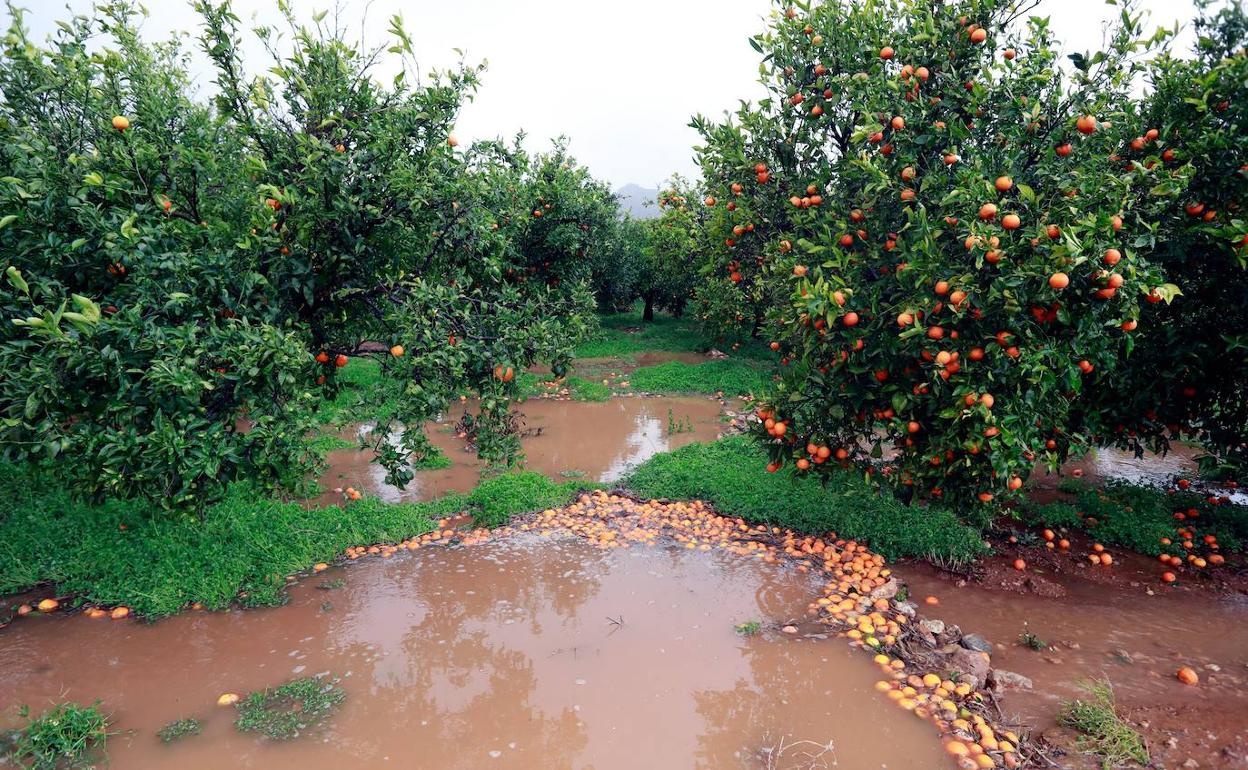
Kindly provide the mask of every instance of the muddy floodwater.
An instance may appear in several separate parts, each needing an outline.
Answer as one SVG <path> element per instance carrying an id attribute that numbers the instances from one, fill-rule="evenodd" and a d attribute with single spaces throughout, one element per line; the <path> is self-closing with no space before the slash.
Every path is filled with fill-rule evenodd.
<path id="1" fill-rule="evenodd" d="M 714 440 L 724 429 L 720 402 L 705 398 L 662 397 L 625 397 L 597 403 L 533 398 L 513 407 L 522 417 L 525 467 L 559 480 L 572 478 L 607 483 L 619 480 L 629 469 L 657 454 L 697 441 Z M 450 468 L 419 471 L 403 491 L 384 482 L 385 470 L 371 461 L 371 453 L 355 449 L 333 450 L 327 457 L 329 468 L 320 480 L 323 489 L 351 487 L 390 502 L 427 500 L 448 492 L 467 492 L 479 483 L 483 464 L 454 431 L 454 425 L 467 407 L 456 404 L 441 420 L 426 425 L 427 436 L 453 461 Z M 373 427 L 366 423 L 351 428 L 342 435 L 350 440 Z M 321 502 L 333 503 L 341 497 L 330 491 Z"/>
<path id="2" fill-rule="evenodd" d="M 329 569 L 294 586 L 289 607 L 258 610 L 184 614 L 152 624 L 91 620 L 80 614 L 38 617 L 6 629 L 0 651 L 0 714 L 11 723 L 18 703 L 41 709 L 54 700 L 102 701 L 118 732 L 108 743 L 109 763 L 114 768 L 341 768 L 348 767 L 636 770 L 640 768 L 951 768 L 933 726 L 902 713 L 872 688 L 879 675 L 864 654 L 804 623 L 798 635 L 780 632 L 783 623 L 801 619 L 819 584 L 793 568 L 671 546 L 602 550 L 572 536 L 519 535 L 468 547 L 441 547 Z M 348 696 L 340 711 L 312 732 L 287 743 L 268 742 L 234 730 L 234 708 L 214 706 L 220 693 L 247 691 L 322 672 L 338 677 Z M 164 746 L 155 731 L 172 720 L 193 716 L 204 721 L 203 734 Z M 751 620 L 762 623 L 761 633 L 743 637 L 733 627 Z"/>

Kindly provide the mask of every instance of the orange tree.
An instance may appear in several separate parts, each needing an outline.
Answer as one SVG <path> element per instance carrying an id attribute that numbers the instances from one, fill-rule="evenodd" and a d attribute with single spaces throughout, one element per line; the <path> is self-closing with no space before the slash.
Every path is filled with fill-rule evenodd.
<path id="1" fill-rule="evenodd" d="M 1137 55 L 1155 41 L 1139 41 L 1140 19 L 1129 7 L 1107 37 L 1106 51 L 1075 57 L 1067 76 L 1046 20 L 1002 0 L 969 0 L 945 4 L 881 0 L 862 4 L 831 2 L 783 9 L 752 43 L 763 55 L 763 82 L 771 95 L 720 126 L 701 120 L 706 203 L 713 211 L 708 238 L 720 243 L 718 267 L 761 302 L 784 377 L 761 414 L 758 436 L 768 445 L 773 469 L 790 462 L 805 473 L 858 465 L 908 494 L 960 504 L 995 504 L 1015 492 L 1038 460 L 1052 467 L 1090 445 L 1101 427 L 1083 402 L 1111 381 L 1130 345 L 1144 296 L 1172 299 L 1175 292 L 1142 257 L 1156 230 L 1137 207 L 1141 192 L 1154 186 L 1156 169 L 1121 164 L 1110 126 L 1123 115 Z"/>
<path id="2" fill-rule="evenodd" d="M 655 307 L 665 309 L 677 317 L 683 316 L 698 274 L 693 267 L 699 260 L 699 235 L 704 214 L 697 202 L 697 193 L 687 180 L 676 174 L 660 191 L 657 202 L 660 212 L 659 216 L 645 221 L 635 293 L 643 300 L 643 320 L 652 320 Z"/>
<path id="3" fill-rule="evenodd" d="M 0 337 L 9 366 L 0 374 L 0 424 L 7 459 L 42 465 L 80 492 L 95 496 L 152 496 L 172 506 L 212 499 L 233 479 L 252 479 L 264 486 L 294 487 L 316 465 L 306 443 L 318 398 L 336 388 L 336 373 L 360 354 L 384 358 L 384 383 L 400 406 L 384 418 L 412 429 L 376 432 L 375 449 L 397 483 L 410 477 L 409 461 L 428 447 L 419 425 L 461 391 L 482 394 L 482 451 L 505 463 L 517 457 L 506 411 L 516 373 L 538 358 L 562 362 L 586 327 L 589 302 L 583 257 L 614 206 L 561 149 L 539 159 L 494 143 L 461 150 L 450 132 L 460 107 L 476 87 L 479 68 L 465 67 L 417 79 L 408 36 L 396 19 L 391 29 L 400 74 L 383 85 L 372 73 L 380 52 L 360 51 L 318 20 L 309 30 L 291 23 L 292 52 L 278 55 L 264 77 L 248 77 L 239 54 L 238 21 L 227 4 L 197 3 L 204 22 L 201 42 L 215 68 L 217 96 L 212 106 L 191 102 L 184 55 L 174 43 L 147 46 L 134 32 L 132 3 L 115 1 L 63 25 L 47 49 L 30 41 L 16 13 L 0 63 L 3 132 L 0 235 L 9 279 L 0 304 L 8 318 Z M 102 34 L 109 46 L 93 53 L 87 41 Z M 259 30 L 261 42 L 275 41 L 276 30 Z"/>
<path id="4" fill-rule="evenodd" d="M 1205 463 L 1227 473 L 1242 473 L 1248 466 L 1248 222 L 1244 209 L 1248 202 L 1248 22 L 1241 4 L 1230 3 L 1214 11 L 1210 3 L 1202 3 L 1194 25 L 1198 41 L 1192 58 L 1162 57 L 1151 65 L 1151 90 L 1141 104 L 1138 119 L 1124 123 L 1118 151 L 1125 163 L 1139 163 L 1155 169 L 1161 177 L 1145 201 L 1153 207 L 1158 228 L 1150 257 L 1183 291 L 1173 304 L 1158 303 L 1146 307 L 1139 320 L 1143 331 L 1117 385 L 1093 406 L 1111 415 L 1109 439 L 1137 450 L 1164 448 L 1172 438 L 1196 438 L 1209 453 Z"/>

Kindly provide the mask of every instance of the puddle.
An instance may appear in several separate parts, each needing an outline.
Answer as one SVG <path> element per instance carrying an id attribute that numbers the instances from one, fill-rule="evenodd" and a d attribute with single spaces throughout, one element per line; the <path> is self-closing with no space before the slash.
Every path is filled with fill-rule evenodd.
<path id="1" fill-rule="evenodd" d="M 719 402 L 705 398 L 653 398 L 629 397 L 600 402 L 585 402 L 531 399 L 514 407 L 523 417 L 523 428 L 531 434 L 521 439 L 527 467 L 557 480 L 576 479 L 608 483 L 619 480 L 628 470 L 655 455 L 697 441 L 712 441 L 724 430 Z M 484 465 L 453 432 L 452 426 L 461 416 L 465 406 L 459 405 L 438 421 L 427 425 L 426 430 L 431 439 L 453 462 L 450 468 L 420 471 L 403 491 L 384 482 L 385 470 L 371 462 L 371 453 L 352 449 L 331 451 L 327 457 L 329 468 L 320 480 L 323 490 L 351 487 L 390 502 L 426 500 L 450 492 L 468 492 L 478 484 Z M 372 428 L 365 424 L 347 430 L 342 436 L 353 442 L 358 431 Z M 322 504 L 337 502 L 341 496 L 328 491 L 321 499 Z M 678 424 L 679 432 L 669 432 L 669 418 Z"/>
<path id="2" fill-rule="evenodd" d="M 284 608 L 180 615 L 151 625 L 93 620 L 79 614 L 38 618 L 7 629 L 0 652 L 0 728 L 12 723 L 17 703 L 41 708 L 52 699 L 102 700 L 120 733 L 109 741 L 110 765 L 129 769 L 250 767 L 307 769 L 352 767 L 569 769 L 722 768 L 951 768 L 933 726 L 905 715 L 872 688 L 879 671 L 841 639 L 782 635 L 775 627 L 802 616 L 820 584 L 794 568 L 670 545 L 602 550 L 575 536 L 519 534 L 466 548 L 427 548 L 390 559 L 369 559 L 321 573 L 292 588 L 290 604 Z M 220 693 L 250 690 L 321 672 L 339 675 L 348 699 L 318 732 L 288 743 L 268 743 L 234 730 L 234 709 L 213 706 Z M 203 734 L 165 747 L 154 734 L 165 723 L 191 715 L 205 721 Z M 765 624 L 762 634 L 742 638 L 732 627 L 753 619 Z M 315 587 L 340 578 L 346 584 L 332 591 Z M 768 757 L 763 749 L 783 745 L 784 755 Z"/>
<path id="3" fill-rule="evenodd" d="M 1199 474 L 1196 459 L 1203 452 L 1198 448 L 1174 442 L 1166 456 L 1148 452 L 1137 458 L 1133 452 L 1109 447 L 1094 449 L 1084 457 L 1066 464 L 1062 470 L 1067 477 L 1080 472 L 1084 481 L 1094 486 L 1102 485 L 1106 480 L 1115 479 L 1139 485 L 1170 487 L 1178 476 L 1197 481 Z M 1228 497 L 1230 501 L 1239 504 L 1248 504 L 1248 493 L 1231 491 L 1221 486 L 1209 486 L 1211 494 Z M 1057 476 L 1047 475 L 1042 466 L 1037 469 L 1035 477 L 1042 488 L 1055 488 L 1059 480 Z"/>

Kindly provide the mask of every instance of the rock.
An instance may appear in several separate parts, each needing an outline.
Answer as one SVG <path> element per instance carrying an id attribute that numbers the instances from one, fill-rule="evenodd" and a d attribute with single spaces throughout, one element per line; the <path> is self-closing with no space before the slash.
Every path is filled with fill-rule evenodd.
<path id="1" fill-rule="evenodd" d="M 909 618 L 914 618 L 917 613 L 917 605 L 912 602 L 906 601 L 896 603 L 896 609 L 903 615 Z"/>
<path id="2" fill-rule="evenodd" d="M 799 630 L 794 626 L 790 625 L 786 625 L 781 629 L 783 633 L 788 634 L 796 634 Z"/>
<path id="3" fill-rule="evenodd" d="M 968 649 L 990 654 L 994 651 L 993 645 L 983 637 L 977 634 L 965 634 L 960 640 L 960 644 L 964 647 Z"/>
<path id="4" fill-rule="evenodd" d="M 871 591 L 869 598 L 874 599 L 892 599 L 898 592 L 900 588 L 898 581 L 894 578 L 890 578 L 887 582 Z"/>
<path id="5" fill-rule="evenodd" d="M 934 635 L 941 635 L 945 630 L 945 623 L 938 619 L 924 619 L 919 622 L 919 626 L 922 630 Z"/>
<path id="6" fill-rule="evenodd" d="M 1192 758 L 1188 758 L 1183 764 L 1182 767 L 1190 769 L 1200 768 L 1199 762 Z"/>
<path id="7" fill-rule="evenodd" d="M 725 359 L 729 357 L 727 354 L 713 348 L 706 353 L 706 357 L 712 359 Z"/>
<path id="8" fill-rule="evenodd" d="M 999 691 L 1008 689 L 1021 690 L 1033 690 L 1033 681 L 1029 678 L 1023 675 L 1017 673 L 998 669 L 992 671 L 992 679 L 994 683 L 994 689 Z"/>
<path id="9" fill-rule="evenodd" d="M 991 660 L 989 655 L 984 652 L 960 647 L 950 656 L 949 667 L 965 676 L 977 690 L 985 686 L 990 669 Z"/>

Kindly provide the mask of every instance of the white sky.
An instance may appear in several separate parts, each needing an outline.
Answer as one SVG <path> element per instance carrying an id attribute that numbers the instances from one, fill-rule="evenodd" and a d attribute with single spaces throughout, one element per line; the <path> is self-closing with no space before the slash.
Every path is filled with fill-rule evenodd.
<path id="1" fill-rule="evenodd" d="M 654 188 L 673 171 L 695 175 L 691 147 L 698 137 L 687 125 L 695 112 L 718 116 L 744 98 L 758 98 L 758 55 L 747 43 L 773 5 L 765 0 L 441 0 L 338 0 L 352 37 L 362 28 L 368 44 L 386 43 L 390 16 L 401 12 L 423 68 L 445 68 L 459 59 L 452 49 L 463 48 L 470 61 L 487 60 L 489 65 L 475 102 L 465 109 L 456 131 L 461 140 L 513 135 L 522 128 L 530 135 L 529 149 L 545 148 L 548 139 L 563 134 L 570 136 L 572 152 L 598 176 L 618 186 L 631 182 Z M 1102 0 L 1044 0 L 1038 13 L 1052 17 L 1054 31 L 1070 50 L 1096 50 L 1101 40 L 1101 23 L 1120 11 Z M 153 39 L 166 39 L 176 30 L 197 32 L 199 21 L 188 0 L 151 0 L 143 31 Z M 89 10 L 92 0 L 15 0 L 28 9 L 27 23 L 40 41 L 54 29 L 54 21 Z M 1142 0 L 1154 26 L 1189 22 L 1194 12 L 1191 0 Z M 268 24 L 280 21 L 275 0 L 234 0 L 235 11 L 249 29 L 253 18 Z M 335 0 L 291 0 L 302 18 L 334 6 Z M 248 46 L 250 72 L 269 66 L 260 48 Z M 1180 51 L 1190 48 L 1190 29 L 1179 41 Z M 203 74 L 207 68 L 197 51 L 195 71 Z M 0 19 L 7 28 L 8 11 L 0 7 Z M 212 87 L 204 80 L 201 94 Z"/>

